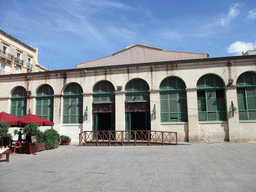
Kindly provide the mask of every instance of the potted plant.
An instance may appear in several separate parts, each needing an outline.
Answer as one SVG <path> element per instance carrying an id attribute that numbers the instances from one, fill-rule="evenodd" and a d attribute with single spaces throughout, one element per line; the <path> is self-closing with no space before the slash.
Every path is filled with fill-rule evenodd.
<path id="1" fill-rule="evenodd" d="M 37 143 L 36 146 L 36 151 L 39 152 L 37 151 L 41 151 L 45 150 L 44 134 L 42 131 L 38 130 L 38 132 L 36 134 Z"/>
<path id="2" fill-rule="evenodd" d="M 27 143 L 23 144 L 24 151 L 25 153 L 34 154 L 36 149 L 36 141 L 34 144 L 34 142 L 32 143 L 31 137 L 36 135 L 38 131 L 39 125 L 35 123 L 30 123 L 32 124 L 28 124 L 24 127 L 23 132 L 24 135 L 25 133 L 26 142 Z"/>
<path id="3" fill-rule="evenodd" d="M 8 131 L 10 127 L 10 125 L 6 122 L 4 122 L 0 121 L 0 147 L 5 147 L 10 146 L 10 144 L 12 141 L 12 135 L 8 133 Z M 2 158 L 2 154 L 0 154 L 0 159 Z"/>
<path id="4" fill-rule="evenodd" d="M 71 139 L 70 137 L 65 135 L 61 135 L 60 137 L 61 141 L 61 145 L 70 145 Z"/>
<path id="5" fill-rule="evenodd" d="M 56 130 L 52 129 L 47 129 L 46 131 L 45 129 L 44 136 L 44 140 L 47 145 L 48 145 L 49 149 L 51 149 L 55 148 L 56 143 L 59 141 L 60 137 L 59 133 Z"/>

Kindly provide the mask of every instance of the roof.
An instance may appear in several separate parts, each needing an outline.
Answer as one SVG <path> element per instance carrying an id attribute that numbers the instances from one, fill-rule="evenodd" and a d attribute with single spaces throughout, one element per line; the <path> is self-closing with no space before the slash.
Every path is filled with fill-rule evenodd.
<path id="1" fill-rule="evenodd" d="M 1 34 L 6 37 L 19 44 L 34 52 L 38 51 L 34 48 L 33 48 L 26 44 L 17 39 L 12 36 L 1 30 L 0 29 L 0 34 Z"/>
<path id="2" fill-rule="evenodd" d="M 173 51 L 163 50 L 162 48 L 158 47 L 151 46 L 143 44 L 135 44 L 115 52 L 111 55 L 110 55 L 93 60 L 78 64 L 75 66 L 78 68 L 102 66 L 107 66 L 123 64 L 134 64 L 139 63 L 158 62 L 167 61 L 178 60 L 193 59 L 208 58 L 210 54 L 206 53 L 185 52 L 177 51 Z"/>

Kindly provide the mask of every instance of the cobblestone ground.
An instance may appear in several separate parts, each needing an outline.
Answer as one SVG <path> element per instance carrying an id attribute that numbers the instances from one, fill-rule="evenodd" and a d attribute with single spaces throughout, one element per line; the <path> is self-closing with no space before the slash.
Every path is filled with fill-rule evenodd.
<path id="1" fill-rule="evenodd" d="M 0 162 L 0 191 L 108 191 L 210 191 L 256 191 L 256 143 L 219 143 L 217 144 L 200 144 L 169 146 L 151 146 L 95 147 L 73 146 L 61 146 L 54 150 L 40 152 L 35 155 L 16 154 L 10 155 L 10 162 Z"/>

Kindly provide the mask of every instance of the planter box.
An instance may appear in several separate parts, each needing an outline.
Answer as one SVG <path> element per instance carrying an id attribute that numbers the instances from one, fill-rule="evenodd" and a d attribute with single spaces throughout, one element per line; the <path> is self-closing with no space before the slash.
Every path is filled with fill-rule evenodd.
<path id="1" fill-rule="evenodd" d="M 72 141 L 61 141 L 61 145 L 70 145 L 70 142 Z"/>
<path id="2" fill-rule="evenodd" d="M 37 152 L 40 151 L 44 151 L 45 149 L 45 144 L 40 144 L 39 146 L 38 144 L 37 151 Z"/>
<path id="3" fill-rule="evenodd" d="M 60 143 L 61 142 L 56 142 L 55 144 L 55 148 L 58 148 Z"/>
<path id="4" fill-rule="evenodd" d="M 27 154 L 35 154 L 36 148 L 36 143 L 28 143 L 30 144 L 25 144 L 23 147 L 23 152 Z"/>

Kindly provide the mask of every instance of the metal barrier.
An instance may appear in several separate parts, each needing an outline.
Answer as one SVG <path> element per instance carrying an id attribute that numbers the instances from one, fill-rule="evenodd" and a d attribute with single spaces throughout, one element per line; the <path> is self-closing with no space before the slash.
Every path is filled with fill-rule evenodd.
<path id="1" fill-rule="evenodd" d="M 107 146 L 116 145 L 132 145 L 130 144 L 137 145 L 144 145 L 142 144 L 149 145 L 153 144 L 168 145 L 177 145 L 177 132 L 159 131 L 84 131 L 79 134 L 79 145 L 97 145 L 95 146 L 102 145 L 109 145 Z"/>

